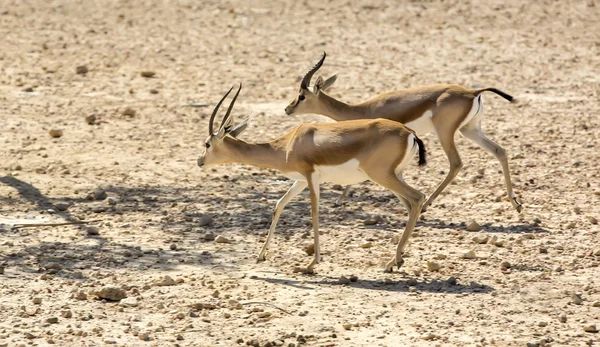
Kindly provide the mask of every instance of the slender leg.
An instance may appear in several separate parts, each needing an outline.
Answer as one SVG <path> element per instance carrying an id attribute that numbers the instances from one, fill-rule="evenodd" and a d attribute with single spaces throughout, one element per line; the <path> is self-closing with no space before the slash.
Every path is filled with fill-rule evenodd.
<path id="1" fill-rule="evenodd" d="M 463 127 L 460 130 L 463 135 L 483 148 L 487 151 L 495 156 L 501 164 L 505 181 L 506 188 L 508 196 L 511 200 L 512 204 L 520 214 L 522 210 L 522 206 L 517 199 L 517 196 L 514 194 L 510 174 L 507 157 L 505 149 L 491 140 L 482 132 L 480 124 L 480 118 L 472 120 Z"/>
<path id="2" fill-rule="evenodd" d="M 438 130 L 438 136 L 443 149 L 448 158 L 450 165 L 450 169 L 448 174 L 442 182 L 438 186 L 431 196 L 427 199 L 422 208 L 422 211 L 425 212 L 427 208 L 457 175 L 463 166 L 462 161 L 457 150 L 454 139 L 455 130 L 449 131 L 445 129 L 442 131 Z"/>
<path id="3" fill-rule="evenodd" d="M 395 256 L 386 264 L 385 271 L 388 272 L 392 272 L 394 264 L 399 268 L 403 263 L 402 255 L 415 226 L 422 207 L 425 200 L 425 195 L 410 186 L 403 181 L 401 177 L 397 177 L 392 174 L 381 177 L 370 177 L 373 181 L 392 191 L 395 194 L 400 197 L 404 198 L 409 205 L 409 218 L 400 240 L 397 245 Z"/>
<path id="4" fill-rule="evenodd" d="M 343 192 L 338 198 L 335 203 L 336 206 L 341 206 L 348 195 L 350 190 L 351 185 L 347 185 L 349 186 L 346 186 Z"/>
<path id="5" fill-rule="evenodd" d="M 304 273 L 310 274 L 314 273 L 313 269 L 315 265 L 319 263 L 320 259 L 319 232 L 319 213 L 320 183 L 316 174 L 311 174 L 308 180 L 309 181 L 308 186 L 310 191 L 311 203 L 311 211 L 313 228 L 314 248 L 314 258 L 313 260 L 304 271 Z"/>
<path id="6" fill-rule="evenodd" d="M 270 228 L 268 234 L 267 239 L 262 247 L 258 257 L 258 262 L 264 261 L 266 258 L 266 251 L 274 233 L 279 218 L 282 212 L 285 207 L 290 201 L 307 187 L 307 182 L 301 181 L 296 181 L 288 191 L 277 201 L 276 206 L 274 211 Z"/>

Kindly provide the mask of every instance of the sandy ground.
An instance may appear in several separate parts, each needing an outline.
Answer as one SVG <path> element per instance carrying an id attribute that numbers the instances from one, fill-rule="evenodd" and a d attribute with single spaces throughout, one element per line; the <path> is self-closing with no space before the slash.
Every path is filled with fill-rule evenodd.
<path id="1" fill-rule="evenodd" d="M 600 186 L 599 173 L 600 101 L 600 4 L 595 1 L 272 1 L 0 1 L 0 224 L 0 346 L 95 346 L 109 344 L 128 346 L 488 346 L 580 346 L 600 344 L 600 334 L 585 331 L 600 326 Z M 492 94 L 486 96 L 485 132 L 508 150 L 515 188 L 525 207 L 520 215 L 503 199 L 504 187 L 498 161 L 457 134 L 458 147 L 466 167 L 418 223 L 402 271 L 385 275 L 381 267 L 393 252 L 392 236 L 401 231 L 408 215 L 390 192 L 370 183 L 357 185 L 345 206 L 332 206 L 341 188 L 325 184 L 322 191 L 321 224 L 324 259 L 313 276 L 292 273 L 294 267 L 311 261 L 302 247 L 311 241 L 308 195 L 306 191 L 286 208 L 265 263 L 255 263 L 275 203 L 292 183 L 277 172 L 238 165 L 202 170 L 195 165 L 204 140 L 210 108 L 192 109 L 180 107 L 191 100 L 213 105 L 233 83 L 245 83 L 235 113 L 240 118 L 254 112 L 254 121 L 242 139 L 262 142 L 276 137 L 302 122 L 330 122 L 320 115 L 285 116 L 283 109 L 294 98 L 300 78 L 325 50 L 329 54 L 321 74 L 341 73 L 330 95 L 355 103 L 384 91 L 440 82 L 501 88 L 521 100 L 515 106 Z M 435 135 L 424 136 L 431 158 L 427 167 L 411 166 L 404 175 L 409 183 L 430 195 L 449 167 Z M 12 228 L 17 223 L 62 223 L 75 220 L 92 221 L 84 226 Z M 482 225 L 479 232 L 466 231 L 471 219 Z M 441 270 L 429 272 L 427 261 L 439 262 Z M 340 285 L 340 277 L 357 276 L 357 281 Z M 51 138 L 50 129 L 62 129 L 63 137 Z M 378 225 L 365 225 L 364 220 L 380 216 Z M 461 259 L 465 251 L 474 251 L 476 259 Z M 231 243 L 211 241 L 219 234 Z"/>

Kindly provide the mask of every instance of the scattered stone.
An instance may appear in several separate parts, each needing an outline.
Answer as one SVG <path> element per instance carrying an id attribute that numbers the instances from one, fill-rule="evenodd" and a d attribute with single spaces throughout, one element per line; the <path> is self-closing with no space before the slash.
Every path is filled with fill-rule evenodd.
<path id="1" fill-rule="evenodd" d="M 472 220 L 467 223 L 467 230 L 470 231 L 475 232 L 480 230 L 481 228 L 480 226 L 476 221 Z"/>
<path id="2" fill-rule="evenodd" d="M 436 272 L 440 270 L 441 268 L 441 264 L 437 262 L 433 261 L 428 261 L 427 263 L 427 267 L 430 272 Z"/>
<path id="3" fill-rule="evenodd" d="M 174 251 L 177 250 L 177 244 L 173 244 L 175 243 L 171 244 L 169 248 Z"/>
<path id="4" fill-rule="evenodd" d="M 496 241 L 493 244 L 497 247 L 503 247 L 504 245 L 504 241 L 500 240 Z"/>
<path id="5" fill-rule="evenodd" d="M 1 265 L 0 266 L 0 275 L 3 275 L 5 271 L 5 267 Z"/>
<path id="6" fill-rule="evenodd" d="M 109 337 L 107 338 L 105 338 L 104 341 L 105 344 L 115 344 L 117 343 L 116 339 Z"/>
<path id="7" fill-rule="evenodd" d="M 350 323 L 343 323 L 342 325 L 345 330 L 350 330 L 352 326 Z"/>
<path id="8" fill-rule="evenodd" d="M 165 275 L 165 276 L 159 279 L 156 283 L 157 286 L 171 286 L 176 285 L 176 281 L 174 279 L 167 275 Z"/>
<path id="9" fill-rule="evenodd" d="M 597 333 L 598 331 L 598 330 L 595 324 L 591 324 L 584 326 L 584 331 L 590 333 Z"/>
<path id="10" fill-rule="evenodd" d="M 58 323 L 59 320 L 58 317 L 49 317 L 51 318 L 47 318 L 46 321 L 47 323 L 54 324 Z"/>
<path id="11" fill-rule="evenodd" d="M 61 312 L 61 316 L 64 318 L 72 318 L 73 314 L 71 310 L 65 310 Z"/>
<path id="12" fill-rule="evenodd" d="M 93 295 L 94 295 L 101 299 L 105 299 L 111 301 L 118 301 L 123 299 L 127 297 L 126 291 L 122 289 L 117 287 L 109 286 L 107 286 L 102 288 L 98 291 L 93 291 L 89 293 Z"/>
<path id="13" fill-rule="evenodd" d="M 156 73 L 153 71 L 142 71 L 141 74 L 141 76 L 146 78 L 150 78 L 154 76 L 155 76 Z"/>
<path id="14" fill-rule="evenodd" d="M 303 246 L 303 250 L 306 254 L 310 256 L 314 255 L 315 250 L 314 247 L 314 243 L 310 243 Z"/>
<path id="15" fill-rule="evenodd" d="M 94 200 L 101 201 L 107 198 L 107 196 L 108 196 L 106 191 L 100 188 L 98 188 L 94 191 L 93 198 Z"/>
<path id="16" fill-rule="evenodd" d="M 33 298 L 32 302 L 37 305 L 41 304 L 42 302 L 42 298 L 38 297 L 34 297 L 36 298 Z"/>
<path id="17" fill-rule="evenodd" d="M 134 117 L 136 115 L 136 111 L 132 108 L 131 107 L 127 107 L 123 110 L 122 110 L 121 114 L 125 116 Z"/>
<path id="18" fill-rule="evenodd" d="M 85 117 L 85 122 L 89 125 L 94 125 L 96 123 L 97 117 L 95 114 L 92 114 Z"/>
<path id="19" fill-rule="evenodd" d="M 49 130 L 49 132 L 50 136 L 54 138 L 58 138 L 62 137 L 64 132 L 63 131 L 62 129 L 57 129 L 53 128 Z"/>
<path id="20" fill-rule="evenodd" d="M 195 310 L 212 310 L 217 308 L 217 306 L 215 304 L 211 303 L 195 303 L 190 306 Z"/>
<path id="21" fill-rule="evenodd" d="M 447 255 L 443 254 L 436 254 L 435 259 L 438 260 L 443 260 L 447 258 Z"/>
<path id="22" fill-rule="evenodd" d="M 542 254 L 546 254 L 548 253 L 548 249 L 544 247 L 540 247 L 542 248 L 539 248 L 539 253 Z"/>
<path id="23" fill-rule="evenodd" d="M 580 207 L 574 207 L 574 209 L 573 209 L 575 214 L 581 214 L 582 211 Z"/>
<path id="24" fill-rule="evenodd" d="M 416 286 L 418 283 L 417 279 L 413 278 L 411 278 L 407 280 L 406 283 L 409 286 Z"/>
<path id="25" fill-rule="evenodd" d="M 567 321 L 567 317 L 566 314 L 563 314 L 559 315 L 559 322 L 564 323 L 568 322 Z"/>
<path id="26" fill-rule="evenodd" d="M 215 239 L 214 241 L 217 243 L 231 243 L 231 241 L 227 238 L 221 235 L 218 235 Z"/>
<path id="27" fill-rule="evenodd" d="M 484 244 L 488 242 L 489 238 L 489 236 L 487 235 L 480 235 L 473 237 L 473 241 L 478 244 Z"/>
<path id="28" fill-rule="evenodd" d="M 67 211 L 70 206 L 70 204 L 62 202 L 60 203 L 55 204 L 55 208 L 59 211 Z"/>
<path id="29" fill-rule="evenodd" d="M 358 281 L 358 277 L 354 275 L 350 276 L 350 281 L 352 282 L 356 282 Z"/>
<path id="30" fill-rule="evenodd" d="M 150 93 L 153 94 L 157 94 L 160 92 L 156 89 L 150 89 Z"/>
<path id="31" fill-rule="evenodd" d="M 371 248 L 373 247 L 373 243 L 371 242 L 366 242 L 368 243 L 364 243 L 360 245 L 360 248 Z"/>
<path id="32" fill-rule="evenodd" d="M 30 93 L 34 91 L 35 90 L 31 87 L 26 87 L 28 88 L 24 88 L 23 91 L 24 92 Z"/>
<path id="33" fill-rule="evenodd" d="M 206 241 L 211 241 L 215 240 L 216 236 L 214 233 L 210 232 L 204 234 L 203 239 Z"/>
<path id="34" fill-rule="evenodd" d="M 136 297 L 127 297 L 129 298 L 125 298 L 120 301 L 119 306 L 126 307 L 136 307 L 139 305 L 138 301 Z"/>
<path id="35" fill-rule="evenodd" d="M 420 338 L 427 341 L 434 340 L 438 338 L 438 336 L 432 333 L 426 333 Z"/>
<path id="36" fill-rule="evenodd" d="M 87 235 L 99 235 L 99 228 L 95 226 L 87 226 L 86 229 Z"/>
<path id="37" fill-rule="evenodd" d="M 501 268 L 504 269 L 510 269 L 512 265 L 507 261 L 502 261 L 500 265 Z"/>
<path id="38" fill-rule="evenodd" d="M 592 306 L 595 307 L 600 307 L 600 301 L 597 301 L 593 302 Z"/>
<path id="39" fill-rule="evenodd" d="M 74 295 L 74 298 L 77 300 L 87 300 L 87 294 L 83 291 L 79 291 L 78 293 Z"/>
<path id="40" fill-rule="evenodd" d="M 526 346 L 529 347 L 540 347 L 541 345 L 541 341 L 539 340 L 531 340 L 527 342 Z"/>
<path id="41" fill-rule="evenodd" d="M 102 213 L 107 211 L 108 209 L 108 207 L 99 205 L 100 206 L 94 206 L 90 207 L 90 211 L 96 213 Z"/>
<path id="42" fill-rule="evenodd" d="M 450 277 L 445 281 L 450 285 L 456 285 L 457 283 L 457 281 L 455 277 Z"/>
<path id="43" fill-rule="evenodd" d="M 571 296 L 571 302 L 574 304 L 578 305 L 582 305 L 583 304 L 583 300 L 582 299 L 581 294 L 577 293 L 573 293 Z"/>
<path id="44" fill-rule="evenodd" d="M 540 321 L 538 324 L 539 327 L 545 327 L 549 324 L 548 323 L 544 321 Z"/>
<path id="45" fill-rule="evenodd" d="M 378 216 L 368 216 L 363 222 L 364 225 L 370 225 L 383 224 L 384 220 L 381 216 L 377 215 Z"/>
<path id="46" fill-rule="evenodd" d="M 591 224 L 596 225 L 598 224 L 598 220 L 594 217 L 593 216 L 589 216 L 588 219 L 588 220 Z"/>
<path id="47" fill-rule="evenodd" d="M 86 65 L 81 65 L 76 67 L 76 74 L 87 74 L 89 70 L 88 69 Z"/>
<path id="48" fill-rule="evenodd" d="M 213 219 L 210 215 L 204 214 L 199 218 L 198 224 L 201 226 L 209 226 L 213 224 Z"/>
<path id="49" fill-rule="evenodd" d="M 142 333 L 138 333 L 138 338 L 143 341 L 147 341 L 150 340 L 150 336 L 148 332 L 144 332 Z"/>
<path id="50" fill-rule="evenodd" d="M 271 317 L 272 313 L 270 312 L 262 312 L 258 314 L 258 318 L 267 318 Z"/>
<path id="51" fill-rule="evenodd" d="M 107 203 L 112 206 L 115 206 L 117 204 L 117 200 L 114 198 L 110 197 L 107 199 Z"/>
<path id="52" fill-rule="evenodd" d="M 474 251 L 472 250 L 470 250 L 465 252 L 461 255 L 462 260 L 463 259 L 475 259 L 476 257 L 476 255 Z"/>
<path id="53" fill-rule="evenodd" d="M 338 284 L 344 284 L 342 285 L 348 284 L 352 281 L 348 278 L 344 276 L 341 276 L 338 280 Z"/>

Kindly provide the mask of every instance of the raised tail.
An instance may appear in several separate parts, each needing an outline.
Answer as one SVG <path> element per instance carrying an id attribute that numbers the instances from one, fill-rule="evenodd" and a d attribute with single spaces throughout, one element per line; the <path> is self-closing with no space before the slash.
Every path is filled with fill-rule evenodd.
<path id="1" fill-rule="evenodd" d="M 475 95 L 478 95 L 483 92 L 488 91 L 495 93 L 499 95 L 512 103 L 516 102 L 516 99 L 514 98 L 510 95 L 498 89 L 494 88 L 485 88 L 481 89 L 475 90 Z"/>
<path id="2" fill-rule="evenodd" d="M 424 166 L 427 162 L 426 155 L 426 149 L 422 140 L 415 135 L 414 136 L 413 134 L 415 143 L 418 145 L 419 153 L 418 165 L 420 166 Z"/>

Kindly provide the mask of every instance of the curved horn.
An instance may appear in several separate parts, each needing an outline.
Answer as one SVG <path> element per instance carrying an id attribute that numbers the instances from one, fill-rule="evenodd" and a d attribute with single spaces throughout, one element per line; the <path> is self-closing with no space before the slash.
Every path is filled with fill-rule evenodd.
<path id="1" fill-rule="evenodd" d="M 242 88 L 242 84 L 240 83 L 238 90 L 232 100 L 224 117 L 221 123 L 221 124 L 220 128 L 224 126 L 230 116 L 231 111 L 236 100 Z"/>
<path id="2" fill-rule="evenodd" d="M 302 80 L 301 84 L 301 88 L 304 89 L 308 89 L 310 81 L 314 73 L 322 66 L 324 61 L 326 57 L 326 51 L 325 53 L 324 51 L 323 56 L 319 62 L 309 70 Z"/>
<path id="3" fill-rule="evenodd" d="M 213 129 L 213 125 L 214 119 L 221 105 L 224 100 L 229 94 L 232 91 L 233 87 L 233 85 L 230 89 L 222 98 L 218 103 L 213 111 L 209 121 L 209 135 L 213 135 L 214 134 Z"/>

